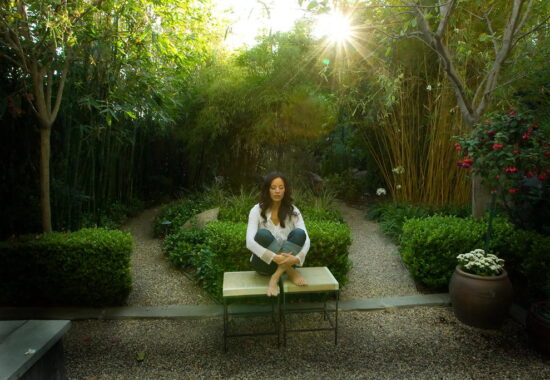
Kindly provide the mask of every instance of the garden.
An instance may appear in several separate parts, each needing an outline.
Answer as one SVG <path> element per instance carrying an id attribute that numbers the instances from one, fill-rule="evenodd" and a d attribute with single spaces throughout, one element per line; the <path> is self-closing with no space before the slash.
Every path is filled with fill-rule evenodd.
<path id="1" fill-rule="evenodd" d="M 436 320 L 463 333 L 486 337 L 485 329 L 500 331 L 504 347 L 511 333 L 521 343 L 534 334 L 545 339 L 532 341 L 540 352 L 550 354 L 550 17 L 550 3 L 538 0 L 451 1 L 349 0 L 222 1 L 212 0 L 75 0 L 15 0 L 0 4 L 0 155 L 3 165 L 0 184 L 0 308 L 106 308 L 168 305 L 155 299 L 142 299 L 154 282 L 168 295 L 170 287 L 183 286 L 182 303 L 200 303 L 195 296 L 219 306 L 224 272 L 253 270 L 245 240 L 250 209 L 259 202 L 259 192 L 264 176 L 273 171 L 284 172 L 292 186 L 293 202 L 303 216 L 311 243 L 305 267 L 327 266 L 342 287 L 345 302 L 376 297 L 449 294 L 449 314 L 438 310 Z M 395 268 L 395 289 L 365 294 L 374 279 Z M 510 304 L 523 310 L 523 338 L 508 317 Z M 162 268 L 158 275 L 150 275 L 146 254 Z M 131 225 L 137 222 L 147 224 L 140 238 Z M 500 298 L 501 303 L 489 306 L 478 298 Z M 134 376 L 157 376 L 160 372 L 136 372 Z M 221 376 L 239 376 L 238 371 L 227 369 Z M 357 322 L 366 318 L 349 307 Z M 450 373 L 434 371 L 444 378 Z"/>

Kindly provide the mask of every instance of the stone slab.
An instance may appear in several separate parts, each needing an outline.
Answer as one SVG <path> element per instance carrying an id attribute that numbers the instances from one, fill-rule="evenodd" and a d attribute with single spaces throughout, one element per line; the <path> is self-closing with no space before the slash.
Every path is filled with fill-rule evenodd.
<path id="1" fill-rule="evenodd" d="M 21 325 L 25 324 L 27 322 L 24 320 L 15 320 L 11 321 L 4 321 L 0 322 L 0 345 L 4 339 L 11 334 L 14 330 L 18 329 Z"/>
<path id="2" fill-rule="evenodd" d="M 307 286 L 298 286 L 294 284 L 286 277 L 283 281 L 283 288 L 285 293 L 302 293 L 324 291 L 335 291 L 339 289 L 339 284 L 338 282 L 327 267 L 305 267 L 296 269 L 307 282 Z"/>
<path id="3" fill-rule="evenodd" d="M 102 315 L 102 319 L 110 320 L 111 319 L 151 319 L 155 318 L 164 319 L 197 319 L 223 316 L 223 310 L 221 305 L 168 305 L 166 306 L 145 306 L 123 307 L 114 307 L 106 309 Z"/>
<path id="4" fill-rule="evenodd" d="M 18 379 L 29 369 L 53 346 L 58 342 L 69 329 L 71 322 L 66 320 L 29 320 L 21 324 L 8 335 L 0 342 L 0 379 Z M 8 327 L 12 327 L 15 325 L 9 321 Z M 1 325 L 7 322 L 0 322 Z"/>
<path id="5" fill-rule="evenodd" d="M 241 271 L 239 272 L 225 272 L 223 282 L 223 297 L 253 296 L 266 295 L 270 276 L 261 275 L 254 271 Z"/>
<path id="6" fill-rule="evenodd" d="M 450 296 L 446 293 L 441 294 L 415 295 L 410 296 L 390 297 L 386 297 L 367 299 L 349 300 L 340 302 L 339 308 L 343 311 L 352 311 L 375 310 L 398 307 L 430 306 L 450 305 Z"/>

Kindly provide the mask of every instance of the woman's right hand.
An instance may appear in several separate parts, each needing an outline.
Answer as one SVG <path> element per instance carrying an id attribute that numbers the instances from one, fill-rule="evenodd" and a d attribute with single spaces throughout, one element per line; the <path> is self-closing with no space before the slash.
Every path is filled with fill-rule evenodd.
<path id="1" fill-rule="evenodd" d="M 285 260 L 286 262 L 286 257 L 280 254 L 275 254 L 277 255 L 274 255 L 272 260 L 277 264 L 282 264 Z"/>

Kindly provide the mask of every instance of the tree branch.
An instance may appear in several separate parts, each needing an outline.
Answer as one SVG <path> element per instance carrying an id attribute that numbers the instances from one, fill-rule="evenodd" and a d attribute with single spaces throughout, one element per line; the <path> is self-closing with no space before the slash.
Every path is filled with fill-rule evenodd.
<path id="1" fill-rule="evenodd" d="M 59 82 L 56 95 L 55 105 L 53 111 L 51 115 L 51 124 L 55 120 L 59 111 L 63 93 L 64 87 L 66 80 L 69 68 L 70 61 L 72 58 L 72 52 L 69 52 L 65 60 L 62 73 Z"/>
<path id="2" fill-rule="evenodd" d="M 549 24 L 547 23 L 550 19 L 550 15 L 549 15 L 540 23 L 528 31 L 522 34 L 517 37 L 516 38 L 512 45 L 514 46 L 522 39 L 531 34 L 542 27 Z"/>
<path id="3" fill-rule="evenodd" d="M 523 0 L 514 0 L 512 12 L 504 30 L 501 48 L 496 55 L 493 65 L 487 74 L 484 91 L 479 103 L 476 108 L 476 114 L 482 114 L 487 105 L 491 95 L 496 87 L 496 83 L 499 72 L 505 60 L 508 56 L 512 46 L 512 40 L 515 32 L 523 2 Z"/>
<path id="4" fill-rule="evenodd" d="M 450 17 L 450 16 L 453 12 L 453 11 L 456 6 L 456 0 L 452 0 L 445 5 L 441 5 L 440 10 L 443 17 L 440 21 L 440 22 L 435 33 L 435 34 L 437 38 L 441 38 L 443 36 L 445 29 L 448 24 Z"/>
<path id="5" fill-rule="evenodd" d="M 418 26 L 423 36 L 423 41 L 437 53 L 441 60 L 448 77 L 453 87 L 460 108 L 464 119 L 468 124 L 473 124 L 477 118 L 472 109 L 470 104 L 467 99 L 465 87 L 455 67 L 450 53 L 447 47 L 444 43 L 441 37 L 436 35 L 431 29 L 423 14 L 422 10 L 413 3 L 407 3 L 414 7 Z M 451 13 L 448 13 L 449 18 Z"/>

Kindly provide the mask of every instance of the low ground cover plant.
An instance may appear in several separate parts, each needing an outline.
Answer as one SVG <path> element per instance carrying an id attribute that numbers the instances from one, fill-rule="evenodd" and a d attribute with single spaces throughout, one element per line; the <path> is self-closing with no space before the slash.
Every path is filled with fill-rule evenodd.
<path id="1" fill-rule="evenodd" d="M 0 305 L 27 306 L 99 306 L 122 305 L 126 301 L 131 289 L 130 258 L 132 250 L 132 239 L 130 234 L 120 231 L 94 228 L 65 233 L 58 232 L 22 237 L 16 240 L 0 242 Z"/>

